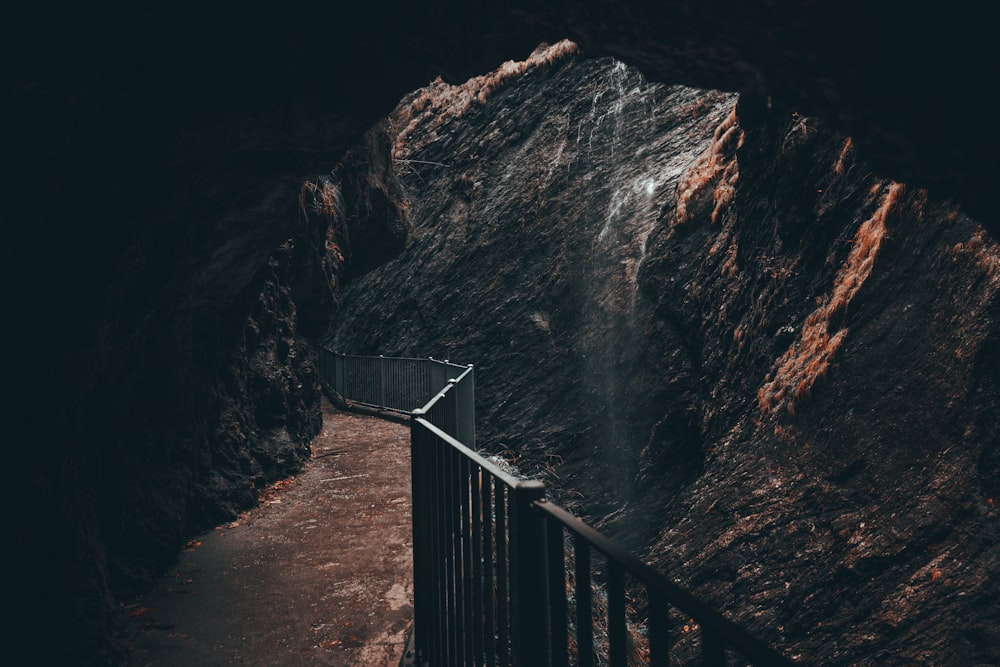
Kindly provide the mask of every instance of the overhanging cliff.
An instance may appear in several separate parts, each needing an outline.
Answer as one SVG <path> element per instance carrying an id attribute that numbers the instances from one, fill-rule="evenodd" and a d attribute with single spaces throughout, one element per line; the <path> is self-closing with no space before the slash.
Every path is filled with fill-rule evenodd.
<path id="1" fill-rule="evenodd" d="M 951 197 L 994 233 L 1000 135 L 969 119 L 999 71 L 985 9 L 953 3 L 928 13 L 902 3 L 714 3 L 690 2 L 490 3 L 471 13 L 465 3 L 369 2 L 346 11 L 337 3 L 209 5 L 182 1 L 168 4 L 16 5 L 0 26 L 0 216 L 12 401 L 8 522 L 17 585 L 11 595 L 18 612 L 14 658 L 26 664 L 105 663 L 114 652 L 109 622 L 120 587 L 110 588 L 109 568 L 142 575 L 180 548 L 187 530 L 235 502 L 250 502 L 268 453 L 231 448 L 254 432 L 308 432 L 315 394 L 291 378 L 308 379 L 308 361 L 298 354 L 315 321 L 325 321 L 330 297 L 303 292 L 301 266 L 320 276 L 320 240 L 296 241 L 294 252 L 315 247 L 317 257 L 288 273 L 271 262 L 288 258 L 287 241 L 312 236 L 298 225 L 301 183 L 324 173 L 403 95 L 440 74 L 454 82 L 490 70 L 508 58 L 523 58 L 541 41 L 573 37 L 590 57 L 612 54 L 641 68 L 653 80 L 744 92 L 743 103 L 784 105 L 854 137 L 857 154 L 878 173 L 917 188 L 927 186 L 934 202 Z M 269 395 L 267 427 L 257 430 L 256 405 L 241 387 L 257 357 L 280 359 L 253 382 Z M 301 456 L 301 444 L 288 441 L 280 468 Z M 252 321 L 268 334 L 260 339 L 245 327 Z M 234 486 L 213 484 L 220 469 Z"/>
<path id="2" fill-rule="evenodd" d="M 998 591 L 989 574 L 1000 552 L 995 496 L 998 484 L 997 359 L 1000 247 L 974 220 L 923 191 L 882 177 L 856 156 L 852 140 L 797 112 L 728 94 L 661 85 L 610 59 L 584 60 L 562 45 L 459 87 L 437 82 L 406 97 L 389 119 L 396 140 L 394 163 L 409 206 L 414 231 L 400 257 L 346 285 L 331 337 L 333 347 L 348 352 L 449 358 L 477 364 L 479 443 L 547 479 L 557 496 L 792 657 L 825 664 L 971 664 L 996 662 Z"/>

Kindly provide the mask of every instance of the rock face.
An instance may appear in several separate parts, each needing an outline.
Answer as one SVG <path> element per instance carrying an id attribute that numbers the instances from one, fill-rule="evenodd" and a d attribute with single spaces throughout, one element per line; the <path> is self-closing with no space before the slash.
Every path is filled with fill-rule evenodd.
<path id="1" fill-rule="evenodd" d="M 20 643 L 11 651 L 15 664 L 104 663 L 112 659 L 109 621 L 115 598 L 168 560 L 190 531 L 252 498 L 261 476 L 280 474 L 304 453 L 300 440 L 315 421 L 306 338 L 326 324 L 329 297 L 322 260 L 325 230 L 310 229 L 299 213 L 302 182 L 326 173 L 404 94 L 440 75 L 457 82 L 530 52 L 540 41 L 574 37 L 588 56 L 616 55 L 657 80 L 744 92 L 743 100 L 773 101 L 825 119 L 831 129 L 850 130 L 858 155 L 899 181 L 930 188 L 934 202 L 952 196 L 994 233 L 1000 135 L 969 122 L 969 109 L 986 106 L 973 97 L 998 78 L 989 22 L 956 2 L 929 13 L 890 3 L 702 3 L 695 0 L 567 3 L 493 2 L 472 13 L 466 3 L 368 2 L 344 10 L 340 3 L 211 4 L 181 1 L 167 4 L 50 5 L 22 3 L 10 8 L 0 28 L 0 235 L 12 397 L 6 404 L 12 423 L 8 529 Z M 376 243 L 355 255 L 376 263 L 392 255 Z M 343 251 L 333 235 L 328 260 Z"/>
<path id="2" fill-rule="evenodd" d="M 109 311 L 122 314 L 114 323 L 118 344 L 89 359 L 82 378 L 67 374 L 59 392 L 79 392 L 78 403 L 67 401 L 54 425 L 73 434 L 64 441 L 45 441 L 59 468 L 46 471 L 44 459 L 24 464 L 25 482 L 52 495 L 26 495 L 14 501 L 41 503 L 13 515 L 9 535 L 13 549 L 36 555 L 20 572 L 14 591 L 20 597 L 18 621 L 29 624 L 21 636 L 36 638 L 25 664 L 75 664 L 94 654 L 96 662 L 115 661 L 116 649 L 106 643 L 113 600 L 149 586 L 189 537 L 255 504 L 264 484 L 296 471 L 309 454 L 309 442 L 321 427 L 318 409 L 320 393 L 315 350 L 306 337 L 317 335 L 317 317 L 332 310 L 330 271 L 324 267 L 326 223 L 304 218 L 284 230 L 290 236 L 264 260 L 240 298 L 248 312 L 224 332 L 200 331 L 196 305 L 165 297 L 152 312 L 133 310 L 135 301 L 148 298 L 134 274 L 115 280 L 122 287 Z M 209 273 L 230 271 L 243 252 L 259 252 L 237 242 L 229 243 L 193 279 L 218 284 L 219 277 Z M 151 264 L 175 262 L 175 246 L 166 245 L 158 258 L 146 245 L 132 251 L 129 269 L 140 275 Z M 59 642 L 45 643 L 36 633 L 62 632 Z M 108 341 L 108 332 L 94 331 L 95 339 Z M 164 291 L 191 287 L 167 284 Z M 293 206 L 288 219 L 297 220 Z"/>
<path id="3" fill-rule="evenodd" d="M 509 455 L 546 480 L 555 496 L 787 654 L 813 664 L 994 664 L 1000 659 L 998 588 L 990 576 L 1000 555 L 997 511 L 1000 300 L 1000 246 L 973 219 L 922 190 L 881 176 L 857 157 L 853 141 L 817 120 L 756 98 L 657 84 L 613 59 L 581 60 L 571 46 L 562 45 L 457 87 L 437 81 L 405 98 L 390 118 L 395 164 L 414 228 L 401 256 L 346 285 L 330 340 L 342 352 L 439 357 L 476 365 L 480 445 Z"/>

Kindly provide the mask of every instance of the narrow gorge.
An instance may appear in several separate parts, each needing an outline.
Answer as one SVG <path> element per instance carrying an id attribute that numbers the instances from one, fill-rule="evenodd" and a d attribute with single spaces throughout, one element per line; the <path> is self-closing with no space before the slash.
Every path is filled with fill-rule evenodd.
<path id="1" fill-rule="evenodd" d="M 998 664 L 997 549 L 1000 473 L 997 215 L 1000 135 L 989 130 L 987 93 L 1000 73 L 985 9 L 953 3 L 930 12 L 903 3 L 561 2 L 429 3 L 192 3 L 16 6 L 0 25 L 0 214 L 7 325 L 8 502 L 4 511 L 13 666 L 125 665 L 119 625 L 123 601 L 153 586 L 189 539 L 255 505 L 266 485 L 300 471 L 321 423 L 317 349 L 325 339 L 349 352 L 429 355 L 476 363 L 482 445 L 543 476 L 560 500 L 771 643 L 808 664 Z"/>
<path id="2" fill-rule="evenodd" d="M 371 192 L 391 192 L 399 205 L 394 220 L 410 229 L 397 257 L 345 283 L 328 345 L 350 353 L 446 358 L 476 363 L 479 445 L 544 479 L 556 497 L 791 656 L 816 664 L 991 664 L 998 660 L 996 562 L 997 332 L 1000 248 L 975 221 L 918 189 L 879 176 L 855 155 L 852 140 L 791 109 L 749 103 L 736 95 L 654 83 L 617 60 L 581 58 L 572 44 L 560 43 L 457 87 L 438 80 L 408 96 L 372 135 L 382 137 L 382 161 L 353 162 L 352 187 L 369 172 Z"/>

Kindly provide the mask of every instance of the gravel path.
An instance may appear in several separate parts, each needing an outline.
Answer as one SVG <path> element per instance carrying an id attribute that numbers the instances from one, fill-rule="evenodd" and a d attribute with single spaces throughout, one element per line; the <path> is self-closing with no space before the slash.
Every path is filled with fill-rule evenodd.
<path id="1" fill-rule="evenodd" d="M 313 456 L 299 476 L 270 486 L 258 507 L 192 541 L 157 589 L 124 609 L 131 630 L 129 667 L 151 667 L 244 665 L 267 666 L 324 665 L 340 667 L 398 667 L 412 616 L 412 554 L 408 426 L 339 411 L 324 400 L 324 428 L 313 444 Z"/>

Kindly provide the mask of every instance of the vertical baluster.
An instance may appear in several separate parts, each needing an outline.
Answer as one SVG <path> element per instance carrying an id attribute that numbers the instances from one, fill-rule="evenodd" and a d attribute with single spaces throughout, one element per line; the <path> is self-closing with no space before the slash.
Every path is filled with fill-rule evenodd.
<path id="1" fill-rule="evenodd" d="M 392 368 L 393 370 L 391 384 L 392 389 L 390 401 L 393 408 L 398 409 L 402 409 L 406 407 L 405 396 L 405 362 L 397 359 L 392 359 Z"/>
<path id="2" fill-rule="evenodd" d="M 355 386 L 353 390 L 355 395 L 361 400 L 368 402 L 372 401 L 370 397 L 377 385 L 377 383 L 372 373 L 371 357 L 361 357 L 353 359 L 352 368 L 352 381 Z"/>
<path id="3" fill-rule="evenodd" d="M 442 656 L 446 664 L 454 657 L 451 640 L 454 630 L 454 563 L 452 543 L 453 528 L 452 523 L 451 472 L 451 451 L 447 444 L 439 439 L 438 444 L 441 449 L 441 514 L 442 520 L 441 527 L 442 531 L 441 538 L 443 572 L 442 588 L 444 593 L 442 623 L 443 621 L 442 646 Z"/>
<path id="4" fill-rule="evenodd" d="M 462 464 L 465 457 L 456 450 L 449 448 L 454 454 L 452 464 L 451 473 L 455 483 L 452 489 L 452 518 L 455 528 L 455 635 L 455 664 L 464 664 L 466 632 L 465 623 L 465 609 L 466 605 L 465 590 L 466 579 L 465 572 L 465 554 L 463 550 L 467 502 L 463 498 L 464 486 L 462 472 Z"/>
<path id="5" fill-rule="evenodd" d="M 499 663 L 501 667 L 508 667 L 510 663 L 509 644 L 510 639 L 509 604 L 508 561 L 507 514 L 505 498 L 505 494 L 508 488 L 505 484 L 498 484 L 498 489 L 496 495 L 496 533 L 495 538 L 497 553 L 497 591 L 498 607 L 497 620 L 499 627 Z"/>
<path id="6" fill-rule="evenodd" d="M 383 379 L 382 404 L 381 404 L 384 409 L 392 406 L 391 399 L 393 365 L 390 359 L 379 357 L 382 364 L 381 374 Z"/>
<path id="7" fill-rule="evenodd" d="M 462 655 L 462 547 L 458 532 L 461 519 L 459 509 L 461 505 L 458 488 L 458 479 L 459 453 L 446 445 L 448 452 L 448 510 L 449 562 L 451 569 L 448 582 L 451 592 L 451 608 L 448 615 L 450 630 L 451 647 L 448 665 L 458 665 Z"/>
<path id="8" fill-rule="evenodd" d="M 358 388 L 359 396 L 363 395 L 363 400 L 371 404 L 378 404 L 373 398 L 379 384 L 373 373 L 372 359 L 358 359 L 356 381 L 364 386 Z M 363 394 L 361 393 L 364 388 Z"/>
<path id="9" fill-rule="evenodd" d="M 366 387 L 370 387 L 373 385 L 369 381 L 367 359 L 353 359 L 351 365 L 351 371 L 350 384 L 351 396 L 356 400 L 369 401 L 368 395 L 371 391 L 361 392 Z"/>
<path id="10" fill-rule="evenodd" d="M 344 357 L 343 361 L 342 374 L 341 392 L 344 397 L 349 399 L 352 397 L 351 390 L 351 373 L 352 359 Z"/>
<path id="11" fill-rule="evenodd" d="M 355 396 L 353 392 L 353 382 L 354 368 L 355 364 L 353 359 L 349 358 L 345 358 L 344 363 L 344 396 L 353 400 Z"/>
<path id="12" fill-rule="evenodd" d="M 457 559 L 455 537 L 457 530 L 455 524 L 455 502 L 456 498 L 454 466 L 456 454 L 450 447 L 445 446 L 445 505 L 443 508 L 446 518 L 447 588 L 447 635 L 448 643 L 445 664 L 457 664 L 458 653 L 456 644 L 457 636 L 457 625 L 456 610 L 457 606 L 456 583 L 456 564 Z"/>
<path id="13" fill-rule="evenodd" d="M 339 354 L 339 353 L 334 352 L 330 354 L 329 360 L 330 366 L 329 366 L 331 375 L 330 380 L 331 384 L 337 392 L 342 392 L 343 386 L 343 360 Z"/>
<path id="14" fill-rule="evenodd" d="M 496 594 L 494 587 L 494 575 L 496 564 L 493 535 L 496 528 L 496 522 L 493 515 L 493 509 L 494 478 L 489 474 L 483 474 L 483 508 L 484 518 L 483 543 L 484 565 L 484 600 L 485 650 L 487 667 L 496 667 L 496 627 L 495 616 Z M 495 487 L 499 490 L 499 484 Z"/>
<path id="15" fill-rule="evenodd" d="M 339 381 L 339 385 L 338 389 L 345 398 L 349 398 L 350 368 L 350 359 L 346 357 L 340 357 Z"/>
<path id="16" fill-rule="evenodd" d="M 379 365 L 378 369 L 379 377 L 379 388 L 380 390 L 378 407 L 385 407 L 386 403 L 386 371 L 385 358 L 381 355 L 379 355 Z"/>
<path id="17" fill-rule="evenodd" d="M 438 529 L 438 485 L 437 441 L 422 425 L 416 423 L 412 426 L 423 433 L 425 448 L 425 455 L 428 461 L 426 521 L 428 533 L 426 541 L 427 577 L 425 588 L 428 592 L 427 617 L 415 616 L 415 623 L 421 623 L 426 627 L 427 639 L 426 645 L 427 653 L 424 657 L 426 661 L 437 655 L 437 645 L 440 629 L 438 621 L 440 605 L 440 599 L 438 547 L 439 540 Z"/>
<path id="18" fill-rule="evenodd" d="M 415 373 L 416 369 L 416 363 L 410 362 L 408 366 L 406 397 L 406 404 L 412 408 L 420 406 L 415 389 L 416 381 Z"/>
<path id="19" fill-rule="evenodd" d="M 669 663 L 669 651 L 670 647 L 668 631 L 668 624 L 669 614 L 667 602 L 663 594 L 647 585 L 647 594 L 649 602 L 648 621 L 650 657 L 650 667 L 667 667 Z"/>
<path id="20" fill-rule="evenodd" d="M 345 370 L 344 366 L 345 360 L 343 356 L 338 354 L 334 356 L 334 370 L 335 386 L 338 392 L 339 392 L 343 395 L 345 388 L 345 378 L 344 380 Z"/>
<path id="21" fill-rule="evenodd" d="M 430 363 L 426 360 L 421 360 L 417 362 L 417 370 L 418 380 L 416 388 L 418 399 L 416 402 L 419 406 L 425 404 L 430 397 L 428 394 L 428 382 L 426 370 L 427 364 Z"/>
<path id="22" fill-rule="evenodd" d="M 512 642 L 513 658 L 518 667 L 534 667 L 544 664 L 544 648 L 548 641 L 548 622 L 546 605 L 547 575 L 545 564 L 545 539 L 544 520 L 534 504 L 544 499 L 545 488 L 542 482 L 536 480 L 518 481 L 514 488 L 510 505 L 511 573 L 510 580 L 511 594 Z"/>
<path id="23" fill-rule="evenodd" d="M 574 565 L 578 661 L 579 667 L 594 667 L 593 623 L 590 546 L 580 535 L 574 535 Z"/>
<path id="24" fill-rule="evenodd" d="M 414 644 L 418 657 L 418 664 L 424 660 L 427 653 L 428 631 L 426 624 L 429 620 L 427 597 L 433 591 L 425 589 L 429 582 L 429 577 L 426 552 L 428 536 L 425 523 L 426 509 L 424 494 L 427 485 L 425 459 L 424 455 L 426 442 L 423 441 L 424 432 L 414 417 L 411 421 L 410 439 L 411 469 L 412 526 L 414 586 Z"/>
<path id="25" fill-rule="evenodd" d="M 435 467 L 434 500 L 435 509 L 434 514 L 434 579 L 436 599 L 435 622 L 436 628 L 433 661 L 440 661 L 447 655 L 446 640 L 448 627 L 447 620 L 448 599 L 447 594 L 447 547 L 446 516 L 447 500 L 445 496 L 446 484 L 445 448 L 438 437 L 433 437 Z"/>
<path id="26" fill-rule="evenodd" d="M 394 397 L 395 389 L 396 364 L 392 358 L 384 358 L 385 368 L 386 385 L 385 392 L 386 399 L 385 407 L 390 408 L 395 407 Z"/>
<path id="27" fill-rule="evenodd" d="M 565 552 L 563 529 L 559 522 L 550 519 L 546 522 L 550 622 L 549 663 L 550 667 L 568 667 L 567 589 L 566 585 Z"/>
<path id="28" fill-rule="evenodd" d="M 486 475 L 477 463 L 472 468 L 472 575 L 473 597 L 473 618 L 472 631 L 475 665 L 482 665 L 484 648 L 483 597 L 483 532 L 487 529 L 482 511 L 483 488 Z"/>
<path id="29" fill-rule="evenodd" d="M 611 667 L 627 667 L 627 652 L 626 647 L 627 635 L 625 613 L 624 571 L 621 565 L 616 561 L 608 559 L 607 563 L 608 573 L 607 589 L 608 599 L 608 613 L 609 659 Z"/>
<path id="30" fill-rule="evenodd" d="M 399 359 L 391 358 L 393 371 L 391 384 L 392 388 L 390 399 L 390 404 L 393 409 L 405 409 L 407 404 L 405 400 L 406 370 L 405 361 Z"/>
<path id="31" fill-rule="evenodd" d="M 455 438 L 458 436 L 457 427 L 458 410 L 457 407 L 457 393 L 454 379 L 449 380 L 449 390 L 444 399 L 447 402 L 449 419 L 448 420 L 448 434 Z"/>
<path id="32" fill-rule="evenodd" d="M 701 644 L 703 659 L 703 664 L 707 667 L 725 667 L 726 663 L 725 644 L 721 636 L 717 633 L 701 625 Z"/>
<path id="33" fill-rule="evenodd" d="M 472 573 L 472 550 L 473 534 L 471 522 L 471 475 L 472 462 L 464 455 L 460 456 L 461 506 L 463 573 L 462 579 L 463 585 L 463 592 L 462 596 L 464 613 L 463 618 L 464 664 L 473 666 L 474 650 L 473 636 L 474 632 L 473 605 L 473 595 L 474 585 Z"/>
<path id="34" fill-rule="evenodd" d="M 370 402 L 370 395 L 374 386 L 374 379 L 371 375 L 370 359 L 354 359 L 352 365 L 352 384 L 358 385 L 352 389 L 353 395 L 359 400 L 366 402 Z"/>

